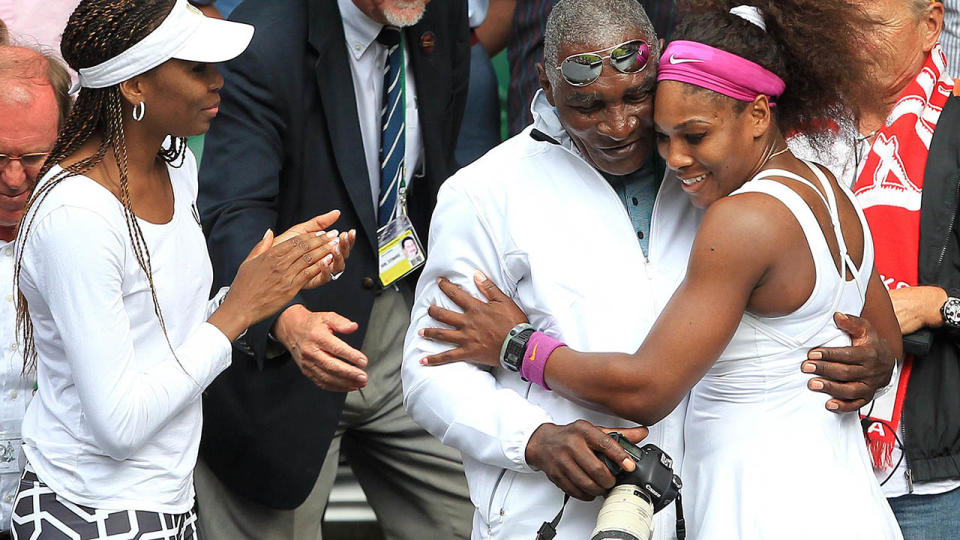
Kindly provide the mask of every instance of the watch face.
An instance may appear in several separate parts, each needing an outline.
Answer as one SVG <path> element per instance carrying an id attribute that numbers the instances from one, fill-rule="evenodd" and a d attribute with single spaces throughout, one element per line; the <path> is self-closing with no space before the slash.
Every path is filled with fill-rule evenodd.
<path id="1" fill-rule="evenodd" d="M 506 346 L 505 353 L 501 359 L 501 366 L 512 371 L 519 371 L 526 349 L 527 342 L 533 333 L 533 328 L 525 328 L 516 334 L 511 335 Z"/>
<path id="2" fill-rule="evenodd" d="M 941 313 L 945 324 L 954 327 L 960 327 L 960 299 L 951 297 L 946 301 L 941 309 Z"/>

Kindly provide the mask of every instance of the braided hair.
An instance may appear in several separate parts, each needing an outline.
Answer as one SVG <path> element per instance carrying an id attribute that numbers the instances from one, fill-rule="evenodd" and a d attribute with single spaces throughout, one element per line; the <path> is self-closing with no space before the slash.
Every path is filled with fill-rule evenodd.
<path id="1" fill-rule="evenodd" d="M 142 231 L 132 207 L 127 170 L 127 152 L 121 114 L 122 95 L 119 84 L 104 88 L 82 88 L 38 177 L 43 178 L 54 165 L 61 163 L 95 135 L 101 137 L 97 151 L 92 155 L 66 166 L 36 189 L 28 201 L 21 222 L 21 245 L 15 263 L 14 280 L 18 291 L 24 248 L 36 213 L 29 210 L 41 204 L 52 189 L 68 178 L 86 173 L 101 163 L 110 151 L 115 158 L 119 169 L 119 199 L 122 204 L 129 236 L 136 260 L 146 275 L 150 287 L 155 313 L 169 345 L 169 339 L 154 286 L 150 255 Z M 118 55 L 144 38 L 161 24 L 174 5 L 174 0 L 82 0 L 69 18 L 61 42 L 61 52 L 68 65 L 75 70 L 94 66 Z M 17 292 L 17 331 L 23 346 L 25 372 L 35 368 L 37 357 L 33 326 L 29 317 L 27 301 L 22 292 Z M 179 168 L 185 157 L 186 142 L 184 138 L 170 138 L 169 145 L 158 150 L 158 158 Z"/>

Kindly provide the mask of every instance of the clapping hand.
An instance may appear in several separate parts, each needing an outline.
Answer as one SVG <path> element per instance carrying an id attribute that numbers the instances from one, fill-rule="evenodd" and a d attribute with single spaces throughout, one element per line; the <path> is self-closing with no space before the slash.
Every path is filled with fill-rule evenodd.
<path id="1" fill-rule="evenodd" d="M 262 239 L 254 247 L 241 265 L 224 301 L 207 321 L 217 327 L 232 341 L 251 325 L 269 316 L 288 303 L 301 289 L 317 287 L 331 280 L 333 275 L 343 270 L 345 260 L 352 248 L 355 238 L 355 232 L 344 233 L 324 232 L 324 228 L 332 224 L 339 216 L 339 211 L 333 211 L 294 226 L 276 238 L 271 230 L 267 230 Z"/>
<path id="2" fill-rule="evenodd" d="M 277 245 L 306 234 L 314 234 L 323 233 L 336 243 L 329 270 L 323 272 L 302 287 L 304 289 L 310 289 L 315 288 L 326 283 L 344 271 L 346 258 L 348 258 L 356 239 L 356 233 L 354 229 L 341 233 L 335 230 L 324 231 L 334 224 L 340 216 L 340 210 L 334 210 L 293 226 L 275 238 L 273 244 Z"/>

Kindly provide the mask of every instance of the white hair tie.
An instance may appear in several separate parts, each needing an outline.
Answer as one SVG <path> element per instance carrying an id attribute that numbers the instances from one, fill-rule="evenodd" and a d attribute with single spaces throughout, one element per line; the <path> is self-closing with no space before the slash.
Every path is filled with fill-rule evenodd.
<path id="1" fill-rule="evenodd" d="M 761 10 L 755 6 L 741 5 L 731 9 L 729 13 L 737 16 L 757 26 L 766 32 L 766 27 Z"/>

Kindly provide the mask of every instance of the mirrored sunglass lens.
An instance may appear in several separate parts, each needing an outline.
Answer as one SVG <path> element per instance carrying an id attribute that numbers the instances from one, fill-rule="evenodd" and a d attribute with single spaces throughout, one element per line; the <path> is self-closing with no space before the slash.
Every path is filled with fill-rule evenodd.
<path id="1" fill-rule="evenodd" d="M 583 54 L 571 57 L 565 60 L 561 67 L 561 71 L 566 80 L 573 84 L 581 84 L 593 81 L 598 77 L 602 70 L 602 57 L 592 54 Z"/>
<path id="2" fill-rule="evenodd" d="M 611 64 L 622 72 L 629 73 L 637 72 L 644 68 L 649 58 L 649 48 L 644 42 L 638 41 L 626 43 L 615 49 L 611 53 Z"/>

